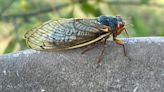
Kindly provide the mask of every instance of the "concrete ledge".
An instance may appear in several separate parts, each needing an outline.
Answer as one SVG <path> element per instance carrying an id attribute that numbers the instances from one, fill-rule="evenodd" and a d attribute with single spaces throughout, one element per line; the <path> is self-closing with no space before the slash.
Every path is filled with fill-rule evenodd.
<path id="1" fill-rule="evenodd" d="M 0 92 L 163 92 L 164 90 L 164 37 L 147 37 L 145 38 L 135 38 L 123 39 L 125 42 L 127 57 L 125 57 L 121 46 L 119 46 L 110 41 L 104 55 L 103 60 L 100 66 L 96 68 L 96 59 L 99 53 L 101 45 L 97 46 L 93 49 L 82 55 L 81 54 L 84 48 L 80 48 L 66 51 L 54 52 L 44 52 L 32 50 L 31 49 L 22 51 L 15 53 L 8 54 L 0 56 Z"/>

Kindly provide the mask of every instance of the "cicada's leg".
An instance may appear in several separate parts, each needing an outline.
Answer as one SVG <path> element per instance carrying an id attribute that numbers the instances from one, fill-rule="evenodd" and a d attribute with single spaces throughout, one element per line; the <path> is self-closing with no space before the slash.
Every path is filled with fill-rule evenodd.
<path id="1" fill-rule="evenodd" d="M 92 49 L 95 47 L 96 43 L 95 43 L 91 45 L 90 45 L 85 49 L 83 49 L 85 50 L 80 53 L 83 54 Z"/>
<path id="2" fill-rule="evenodd" d="M 104 39 L 103 44 L 103 46 L 100 53 L 98 57 L 97 64 L 99 64 L 102 60 L 103 54 L 105 50 L 106 46 L 107 48 L 106 41 L 108 39 Z"/>
<path id="3" fill-rule="evenodd" d="M 126 54 L 124 42 L 115 38 L 114 37 L 114 42 L 119 45 L 122 45 L 123 47 L 125 57 L 126 55 Z"/>
<path id="4" fill-rule="evenodd" d="M 121 35 L 120 34 L 124 29 L 125 28 L 118 30 L 117 35 Z"/>
<path id="5" fill-rule="evenodd" d="M 83 54 L 90 50 L 91 50 L 99 43 L 103 43 L 105 41 L 100 41 L 96 42 L 90 45 L 85 49 L 83 49 L 85 50 L 80 53 Z"/>
<path id="6" fill-rule="evenodd" d="M 126 35 L 129 39 L 128 31 L 127 33 L 126 28 L 121 28 L 123 29 L 118 30 L 117 35 L 121 35 L 119 34 L 124 30 L 126 34 Z"/>

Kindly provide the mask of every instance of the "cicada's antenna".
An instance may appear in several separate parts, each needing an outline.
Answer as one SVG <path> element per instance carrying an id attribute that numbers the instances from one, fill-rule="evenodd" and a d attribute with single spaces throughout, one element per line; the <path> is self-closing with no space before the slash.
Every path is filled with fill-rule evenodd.
<path id="1" fill-rule="evenodd" d="M 131 27 L 133 27 L 133 24 L 129 23 L 126 23 L 125 26 L 124 30 L 126 34 L 127 37 L 129 38 L 128 32 L 127 32 L 126 28 L 130 26 Z"/>
<path id="2" fill-rule="evenodd" d="M 131 24 L 129 20 L 131 20 L 131 17 L 127 17 L 129 18 L 125 18 L 124 21 L 125 22 L 125 26 L 133 26 L 133 24 Z"/>
<path id="3" fill-rule="evenodd" d="M 131 17 L 127 17 L 125 18 L 124 16 L 123 20 L 127 22 L 127 21 L 133 19 Z"/>
<path id="4" fill-rule="evenodd" d="M 127 27 L 128 26 L 132 26 L 133 28 L 133 24 L 129 23 L 126 23 L 125 26 Z"/>
<path id="5" fill-rule="evenodd" d="M 125 23 L 125 27 L 126 27 L 131 26 L 133 27 L 133 24 L 132 24 L 128 21 L 131 20 L 131 17 L 126 18 L 124 19 Z M 124 28 L 124 30 L 126 34 L 127 37 L 129 38 L 128 32 L 127 32 L 126 28 Z"/>

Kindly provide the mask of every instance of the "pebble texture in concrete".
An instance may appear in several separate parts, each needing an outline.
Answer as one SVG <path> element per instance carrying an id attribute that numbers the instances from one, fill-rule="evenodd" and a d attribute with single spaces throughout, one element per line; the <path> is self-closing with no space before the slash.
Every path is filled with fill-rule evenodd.
<path id="1" fill-rule="evenodd" d="M 86 48 L 80 48 L 66 51 L 54 52 L 49 52 L 37 51 L 29 49 L 15 53 L 8 54 L 0 56 L 0 92 L 164 92 L 164 37 L 146 37 L 144 38 L 136 38 L 122 39 L 125 41 L 125 45 L 127 56 L 124 56 L 123 49 L 122 47 L 115 44 L 111 41 L 107 41 L 108 45 L 104 54 L 101 64 L 97 68 L 96 59 L 100 51 L 101 45 L 96 46 L 94 49 L 89 51 L 82 55 L 81 52 Z"/>

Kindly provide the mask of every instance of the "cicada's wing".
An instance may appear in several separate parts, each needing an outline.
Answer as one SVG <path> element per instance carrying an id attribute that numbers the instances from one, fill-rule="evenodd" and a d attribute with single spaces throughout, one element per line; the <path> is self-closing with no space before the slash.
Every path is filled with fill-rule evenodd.
<path id="1" fill-rule="evenodd" d="M 100 30 L 104 29 L 104 26 L 100 24 L 95 20 L 97 19 L 65 19 L 63 20 L 55 21 L 53 20 L 49 21 L 38 27 L 29 32 L 26 33 L 25 36 L 27 44 L 33 49 L 40 50 L 60 50 L 76 48 L 88 45 L 100 40 L 108 35 L 110 34 L 108 33 Z"/>

